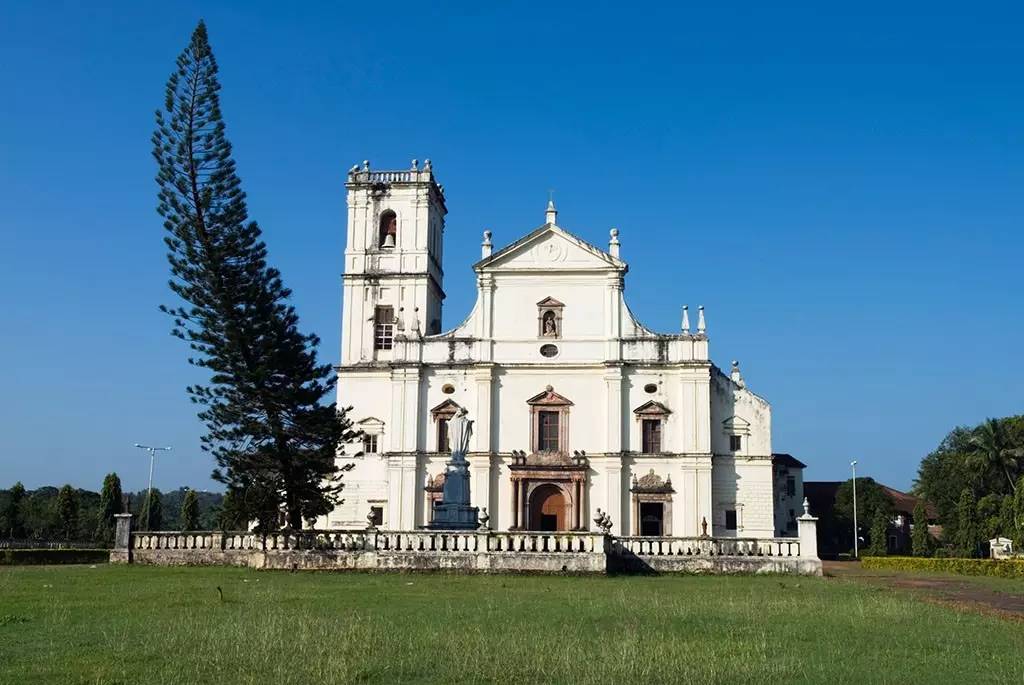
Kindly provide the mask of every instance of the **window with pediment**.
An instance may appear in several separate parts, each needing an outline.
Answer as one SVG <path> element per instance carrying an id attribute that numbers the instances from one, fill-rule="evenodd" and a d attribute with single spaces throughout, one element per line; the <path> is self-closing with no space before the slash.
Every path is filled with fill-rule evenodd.
<path id="1" fill-rule="evenodd" d="M 634 414 L 639 422 L 641 452 L 645 454 L 657 454 L 665 451 L 664 432 L 668 417 L 671 412 L 666 406 L 659 402 L 651 400 L 647 402 L 634 410 Z"/>
<path id="2" fill-rule="evenodd" d="M 446 453 L 450 452 L 450 448 L 449 433 L 448 429 L 450 420 L 461 407 L 452 400 L 447 399 L 432 409 L 430 413 L 435 426 L 435 451 L 442 453 Z"/>
<path id="3" fill-rule="evenodd" d="M 554 391 L 553 387 L 549 385 L 543 392 L 526 401 L 530 407 L 531 425 L 531 451 L 537 453 L 569 455 L 568 430 L 569 413 L 572 402 Z"/>

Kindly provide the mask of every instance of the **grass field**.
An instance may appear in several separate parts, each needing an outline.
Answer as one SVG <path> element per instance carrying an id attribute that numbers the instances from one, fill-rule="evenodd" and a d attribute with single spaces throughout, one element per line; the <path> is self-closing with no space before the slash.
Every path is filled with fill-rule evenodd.
<path id="1" fill-rule="evenodd" d="M 296 574 L 217 568 L 77 567 L 17 567 L 0 569 L 0 683 L 332 683 L 365 682 L 607 683 L 730 682 L 775 683 L 881 683 L 1024 682 L 1024 624 L 921 602 L 911 595 L 840 580 L 784 577 L 561 577 L 414 575 Z"/>

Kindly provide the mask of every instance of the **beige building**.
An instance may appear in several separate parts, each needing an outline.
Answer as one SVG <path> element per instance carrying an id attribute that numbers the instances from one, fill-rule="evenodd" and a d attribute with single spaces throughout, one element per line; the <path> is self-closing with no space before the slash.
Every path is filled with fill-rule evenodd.
<path id="1" fill-rule="evenodd" d="M 338 372 L 339 405 L 353 407 L 350 415 L 366 434 L 362 444 L 347 447 L 343 459 L 356 465 L 346 476 L 345 502 L 317 525 L 330 528 L 365 527 L 368 515 L 390 529 L 412 529 L 426 525 L 443 481 L 447 447 L 446 421 L 461 406 L 474 422 L 470 455 L 472 505 L 487 509 L 492 529 L 591 530 L 598 508 L 612 516 L 612 534 L 694 536 L 704 531 L 715 536 L 770 537 L 775 533 L 770 404 L 747 389 L 736 364 L 726 374 L 711 362 L 704 308 L 683 309 L 681 330 L 657 334 L 635 319 L 623 298 L 628 269 L 618 231 L 612 229 L 606 250 L 587 243 L 563 227 L 551 202 L 540 225 L 501 249 L 493 249 L 491 232 L 484 232 L 476 273 L 477 295 L 473 309 L 456 327 L 443 328 L 445 197 L 429 162 L 403 171 L 372 171 L 367 163 L 348 174 L 348 217 L 343 282 L 342 351 Z"/>

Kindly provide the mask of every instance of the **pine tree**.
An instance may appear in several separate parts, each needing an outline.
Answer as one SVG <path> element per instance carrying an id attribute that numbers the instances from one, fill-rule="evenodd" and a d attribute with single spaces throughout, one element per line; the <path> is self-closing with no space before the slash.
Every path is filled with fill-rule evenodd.
<path id="1" fill-rule="evenodd" d="M 8 492 L 8 498 L 2 513 L 3 520 L 1 533 L 11 538 L 20 538 L 25 536 L 25 520 L 23 508 L 26 492 L 23 484 L 19 481 L 14 484 Z"/>
<path id="2" fill-rule="evenodd" d="M 144 530 L 155 531 L 160 530 L 163 524 L 162 513 L 162 494 L 159 489 L 153 488 L 148 497 L 143 503 L 139 518 L 140 529 Z"/>
<path id="3" fill-rule="evenodd" d="M 912 551 L 913 555 L 918 557 L 929 556 L 931 549 L 931 539 L 928 529 L 927 513 L 925 503 L 923 499 L 918 499 L 913 512 L 913 527 L 911 532 L 912 544 Z"/>
<path id="4" fill-rule="evenodd" d="M 199 530 L 199 503 L 195 490 L 189 489 L 183 499 L 181 507 L 181 520 L 182 530 L 189 531 Z"/>
<path id="5" fill-rule="evenodd" d="M 881 510 L 875 512 L 870 531 L 870 539 L 869 543 L 868 554 L 872 556 L 883 556 L 887 554 L 887 535 L 889 523 L 889 516 Z"/>
<path id="6" fill-rule="evenodd" d="M 164 110 L 156 113 L 157 128 L 153 136 L 154 155 L 158 163 L 159 213 L 163 216 L 171 275 L 170 288 L 186 304 L 162 309 L 174 318 L 173 334 L 188 342 L 195 356 L 188 361 L 211 372 L 209 385 L 188 387 L 190 398 L 202 408 L 199 414 L 207 429 L 201 444 L 218 462 L 212 477 L 262 505 L 250 512 L 265 528 L 277 525 L 277 511 L 285 511 L 289 526 L 299 529 L 304 519 L 329 512 L 339 500 L 342 470 L 337 464 L 339 445 L 358 437 L 344 411 L 320 403 L 333 389 L 334 377 L 330 365 L 317 362 L 317 336 L 299 332 L 297 316 L 279 272 L 267 264 L 267 250 L 257 223 L 248 219 L 246 203 L 235 168 L 220 109 L 218 71 L 204 24 L 200 21 L 167 84 Z"/>
<path id="7" fill-rule="evenodd" d="M 123 496 L 120 479 L 116 473 L 109 473 L 104 479 L 100 496 L 100 505 L 97 519 L 96 540 L 102 543 L 113 544 L 116 524 L 115 515 L 123 512 Z"/>
<path id="8" fill-rule="evenodd" d="M 956 522 L 956 528 L 953 542 L 958 556 L 967 557 L 976 556 L 980 534 L 980 530 L 977 518 L 977 508 L 974 493 L 970 488 L 963 488 L 955 510 Z"/>
<path id="9" fill-rule="evenodd" d="M 70 540 L 77 535 L 78 526 L 79 504 L 77 494 L 71 485 L 67 484 L 60 489 L 57 498 L 57 510 L 60 527 L 60 532 L 65 540 Z"/>

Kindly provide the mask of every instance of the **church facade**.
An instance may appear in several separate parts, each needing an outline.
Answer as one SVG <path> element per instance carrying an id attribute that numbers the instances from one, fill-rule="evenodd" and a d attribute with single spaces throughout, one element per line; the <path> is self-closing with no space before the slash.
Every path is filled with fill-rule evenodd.
<path id="1" fill-rule="evenodd" d="M 411 169 L 385 172 L 354 166 L 347 176 L 348 212 L 344 259 L 341 360 L 337 368 L 339 406 L 352 406 L 349 415 L 365 434 L 360 444 L 347 446 L 340 460 L 355 465 L 345 476 L 344 502 L 316 524 L 325 528 L 362 528 L 371 522 L 389 529 L 413 530 L 430 524 L 433 503 L 440 498 L 449 450 L 448 421 L 462 408 L 473 423 L 469 451 L 471 504 L 487 514 L 489 527 L 499 530 L 592 530 L 599 511 L 611 517 L 613 535 L 772 537 L 777 529 L 772 457 L 770 404 L 747 389 L 735 362 L 727 374 L 711 362 L 703 308 L 683 309 L 681 330 L 672 334 L 656 333 L 635 319 L 623 298 L 627 270 L 615 228 L 605 250 L 587 243 L 562 227 L 550 201 L 542 225 L 499 250 L 493 247 L 490 232 L 484 232 L 476 274 L 477 300 L 470 314 L 454 328 L 442 330 L 445 195 L 428 160 L 422 168 L 414 161 Z"/>

